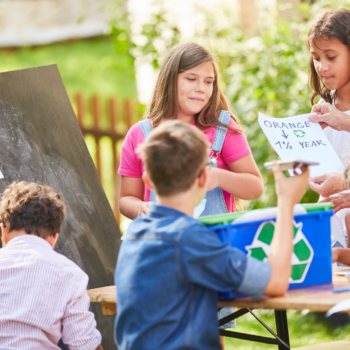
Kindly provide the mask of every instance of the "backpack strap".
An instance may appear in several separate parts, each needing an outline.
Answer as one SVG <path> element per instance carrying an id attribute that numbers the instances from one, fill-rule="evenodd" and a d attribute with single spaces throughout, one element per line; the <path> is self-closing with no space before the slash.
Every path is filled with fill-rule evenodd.
<path id="1" fill-rule="evenodd" d="M 222 149 L 226 134 L 228 128 L 220 125 L 216 125 L 216 134 L 215 139 L 210 150 L 220 153 Z M 229 111 L 222 110 L 219 117 L 219 121 L 223 124 L 228 125 L 231 114 Z"/>
<path id="2" fill-rule="evenodd" d="M 149 119 L 148 118 L 140 121 L 139 120 L 139 124 L 141 128 L 143 134 L 145 138 L 151 133 L 152 129 L 150 125 Z"/>
<path id="3" fill-rule="evenodd" d="M 140 126 L 144 137 L 146 138 L 152 131 L 152 129 L 150 125 L 149 119 L 148 118 L 140 121 L 139 122 Z M 153 190 L 151 190 L 150 193 L 150 201 L 155 203 L 156 201 L 156 192 Z"/>

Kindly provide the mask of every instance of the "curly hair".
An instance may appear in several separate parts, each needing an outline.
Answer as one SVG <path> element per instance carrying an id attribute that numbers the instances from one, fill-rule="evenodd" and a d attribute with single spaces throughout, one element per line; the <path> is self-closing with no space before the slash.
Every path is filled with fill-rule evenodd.
<path id="1" fill-rule="evenodd" d="M 43 238 L 53 235 L 60 232 L 60 228 L 64 218 L 65 207 L 61 195 L 55 192 L 51 187 L 41 185 L 34 183 L 29 183 L 22 181 L 20 182 L 14 182 L 7 187 L 3 193 L 0 203 L 0 221 L 7 228 L 9 232 L 16 230 L 20 230 L 24 229 L 27 234 L 35 234 Z"/>

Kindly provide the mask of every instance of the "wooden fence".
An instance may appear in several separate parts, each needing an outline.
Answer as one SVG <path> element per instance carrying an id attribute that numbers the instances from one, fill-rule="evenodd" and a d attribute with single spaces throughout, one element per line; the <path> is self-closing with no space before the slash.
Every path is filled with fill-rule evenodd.
<path id="1" fill-rule="evenodd" d="M 117 143 L 125 138 L 127 132 L 133 124 L 134 116 L 136 109 L 136 103 L 129 99 L 120 102 L 115 98 L 108 99 L 107 104 L 107 108 L 102 108 L 101 99 L 97 94 L 90 98 L 88 110 L 85 109 L 87 105 L 82 94 L 79 93 L 75 95 L 75 99 L 77 114 L 77 118 L 84 137 L 90 135 L 93 137 L 95 145 L 95 154 L 90 155 L 94 158 L 98 175 L 104 186 L 102 175 L 101 148 L 100 141 L 102 137 L 106 137 L 111 140 L 112 147 L 111 151 L 113 159 L 112 163 L 113 185 L 113 202 L 112 207 L 116 220 L 120 225 L 120 214 L 118 206 L 120 187 L 120 175 L 116 172 L 118 171 L 120 155 L 118 153 Z M 92 117 L 92 122 L 88 127 L 86 121 L 88 116 Z M 103 119 L 108 126 L 104 128 L 101 125 Z"/>

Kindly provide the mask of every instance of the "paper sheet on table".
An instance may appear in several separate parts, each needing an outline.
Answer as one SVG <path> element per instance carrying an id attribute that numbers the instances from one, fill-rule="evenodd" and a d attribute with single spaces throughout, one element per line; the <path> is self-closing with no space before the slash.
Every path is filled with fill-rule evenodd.
<path id="1" fill-rule="evenodd" d="M 335 151 L 318 123 L 313 123 L 308 120 L 308 114 L 285 118 L 271 118 L 259 113 L 259 123 L 270 143 L 282 160 L 287 160 L 294 159 L 308 161 L 318 162 L 319 166 L 310 166 L 310 176 L 317 176 L 332 172 L 337 172 L 342 173 L 344 169 L 343 165 Z M 294 171 L 290 171 L 291 176 Z"/>
<path id="2" fill-rule="evenodd" d="M 346 300 L 340 302 L 333 307 L 326 313 L 326 317 L 328 317 L 335 313 L 339 312 L 344 311 L 350 310 L 350 299 L 346 299 Z"/>
<path id="3" fill-rule="evenodd" d="M 4 178 L 4 177 L 1 171 L 0 172 L 0 179 Z"/>

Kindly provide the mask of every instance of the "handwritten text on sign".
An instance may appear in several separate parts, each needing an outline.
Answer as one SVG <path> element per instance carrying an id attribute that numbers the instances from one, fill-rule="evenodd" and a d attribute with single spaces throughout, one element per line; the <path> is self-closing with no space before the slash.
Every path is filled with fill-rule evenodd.
<path id="1" fill-rule="evenodd" d="M 319 162 L 319 165 L 310 167 L 310 172 L 311 176 L 315 176 L 330 172 L 343 172 L 343 166 L 339 158 L 326 137 L 322 129 L 318 123 L 313 123 L 308 120 L 309 114 L 302 115 L 286 118 L 271 118 L 259 113 L 259 124 L 273 147 L 282 160 L 296 159 L 308 161 Z"/>

